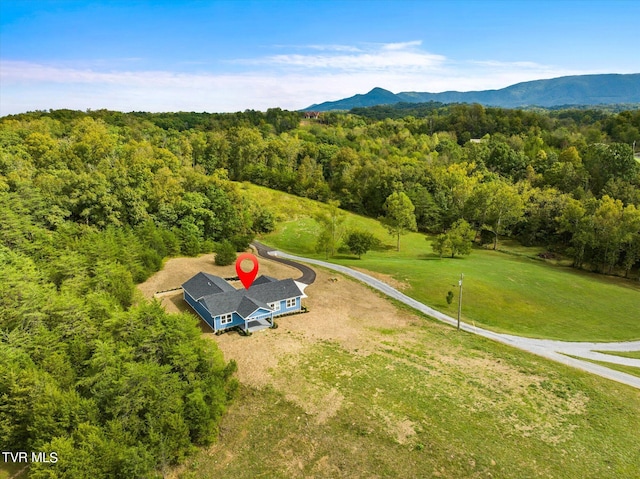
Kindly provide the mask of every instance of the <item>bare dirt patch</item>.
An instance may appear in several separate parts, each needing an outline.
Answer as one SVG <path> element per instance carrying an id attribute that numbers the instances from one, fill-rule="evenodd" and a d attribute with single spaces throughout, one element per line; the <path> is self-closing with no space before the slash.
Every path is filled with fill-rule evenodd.
<path id="1" fill-rule="evenodd" d="M 216 341 L 227 360 L 234 359 L 238 364 L 238 380 L 249 385 L 259 387 L 274 383 L 274 376 L 269 372 L 276 368 L 280 360 L 286 357 L 288 362 L 295 361 L 298 354 L 321 340 L 336 342 L 346 349 L 359 354 L 368 354 L 377 348 L 379 333 L 371 328 L 400 329 L 415 319 L 408 313 L 397 310 L 393 305 L 364 286 L 357 283 L 317 269 L 317 280 L 304 290 L 308 297 L 302 301 L 310 312 L 276 319 L 279 328 L 260 331 L 247 338 L 231 332 L 216 337 L 203 323 L 203 332 L 206 337 Z M 202 271 L 224 277 L 235 277 L 235 265 L 220 267 L 214 264 L 214 255 L 210 254 L 192 258 L 173 258 L 167 261 L 163 269 L 137 287 L 146 298 L 158 297 L 168 312 L 192 312 L 183 300 L 181 291 L 159 294 L 155 292 L 177 288 L 192 276 Z M 299 275 L 297 269 L 260 258 L 259 274 L 265 274 L 282 279 Z M 299 403 L 322 421 L 335 414 L 335 410 L 325 411 L 308 403 L 308 396 L 297 398 Z M 324 390 L 322 396 L 331 393 Z"/>
<path id="2" fill-rule="evenodd" d="M 186 257 L 172 258 L 166 261 L 162 269 L 142 283 L 137 286 L 138 290 L 148 299 L 152 298 L 158 292 L 179 288 L 183 283 L 196 274 L 201 271 L 224 277 L 236 277 L 235 264 L 222 267 L 214 264 L 215 254 L 207 254 L 196 257 Z M 259 275 L 264 274 L 281 279 L 296 276 L 296 269 L 269 261 L 259 261 Z"/>
<path id="3" fill-rule="evenodd" d="M 456 415 L 462 420 L 474 420 L 475 415 L 518 437 L 529 437 L 552 446 L 570 442 L 575 430 L 574 417 L 586 414 L 589 398 L 553 374 L 529 372 L 528 366 L 506 360 L 483 349 L 470 348 L 454 329 L 424 320 L 419 316 L 396 306 L 366 286 L 337 274 L 318 269 L 316 282 L 305 289 L 308 298 L 302 300 L 311 312 L 277 319 L 278 328 L 259 331 L 248 337 L 232 333 L 215 336 L 201 320 L 204 336 L 217 343 L 227 360 L 234 359 L 238 364 L 237 378 L 246 386 L 244 399 L 232 405 L 222 426 L 220 441 L 202 453 L 191 466 L 203 476 L 244 477 L 238 471 L 253 471 L 252 477 L 259 477 L 269 470 L 271 477 L 347 477 L 344 468 L 365 449 L 367 438 L 379 435 L 384 439 L 373 448 L 393 457 L 400 449 L 412 451 L 431 447 L 427 433 L 437 430 L 440 412 L 426 408 L 426 418 L 415 406 L 453 401 L 464 412 Z M 181 282 L 200 270 L 223 276 L 234 275 L 213 265 L 212 256 L 168 261 L 178 280 L 166 274 L 161 278 L 150 278 L 146 290 L 160 289 Z M 297 277 L 298 273 L 289 267 L 260 258 L 261 272 L 278 278 Z M 246 449 L 258 432 L 268 430 L 276 420 L 283 433 L 259 440 L 260 447 Z M 177 294 L 160 296 L 167 310 L 189 310 Z M 451 476 L 442 469 L 437 475 L 448 477 L 467 477 L 460 474 Z M 381 384 L 377 378 L 388 376 L 394 380 Z M 343 432 L 344 422 L 353 426 L 353 431 Z M 176 477 L 186 468 L 180 467 L 170 477 Z M 330 446 L 323 441 L 325 437 L 332 437 Z M 261 447 L 268 449 L 270 454 L 261 454 Z M 271 404 L 282 404 L 272 409 L 266 409 Z M 468 461 L 475 468 L 475 456 Z M 415 395 L 425 401 L 411 400 Z"/>
<path id="4" fill-rule="evenodd" d="M 201 271 L 227 278 L 236 277 L 235 264 L 222 267 L 214 264 L 215 254 L 207 254 L 196 257 L 186 257 L 172 258 L 166 261 L 162 269 L 142 283 L 137 286 L 138 291 L 147 299 L 157 298 L 169 313 L 178 313 L 192 311 L 183 300 L 180 286 L 190 278 Z M 282 279 L 290 277 L 296 277 L 298 270 L 290 267 L 269 261 L 260 261 L 258 275 L 263 274 Z M 240 282 L 233 283 L 237 287 L 241 287 Z"/>
<path id="5" fill-rule="evenodd" d="M 360 284 L 331 275 L 321 270 L 317 270 L 316 282 L 304 289 L 308 297 L 302 301 L 310 312 L 276 319 L 279 328 L 260 331 L 249 337 L 243 337 L 233 333 L 213 336 L 227 359 L 235 359 L 238 363 L 238 378 L 247 384 L 259 387 L 269 383 L 273 384 L 273 375 L 269 373 L 285 356 L 290 362 L 302 351 L 307 349 L 317 342 L 328 341 L 336 342 L 349 351 L 367 354 L 374 350 L 377 342 L 374 338 L 379 334 L 369 329 L 373 326 L 381 328 L 400 328 L 407 325 L 411 318 L 409 314 L 400 312 L 389 303 Z M 274 276 L 281 277 L 291 276 L 290 269 L 274 262 L 271 266 Z"/>

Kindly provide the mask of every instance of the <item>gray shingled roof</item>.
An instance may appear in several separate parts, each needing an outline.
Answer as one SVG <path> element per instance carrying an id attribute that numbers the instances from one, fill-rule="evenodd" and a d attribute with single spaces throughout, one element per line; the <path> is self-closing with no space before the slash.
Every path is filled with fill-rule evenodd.
<path id="1" fill-rule="evenodd" d="M 252 284 L 252 286 L 255 285 L 278 281 L 277 279 L 266 275 L 262 275 L 257 278 L 256 278 Z"/>
<path id="2" fill-rule="evenodd" d="M 246 318 L 259 308 L 264 308 L 271 312 L 272 310 L 265 302 L 258 300 L 247 295 L 247 291 L 243 289 L 239 289 L 231 292 L 219 293 L 210 295 L 203 297 L 200 301 L 213 316 L 234 312 L 238 312 L 242 317 Z"/>
<path id="3" fill-rule="evenodd" d="M 190 296 L 197 300 L 205 296 L 218 293 L 234 291 L 236 289 L 222 278 L 203 272 L 201 272 L 182 284 L 182 288 L 189 293 Z"/>
<path id="4" fill-rule="evenodd" d="M 296 284 L 294 280 L 289 278 L 287 279 L 273 282 L 260 284 L 253 284 L 247 291 L 247 295 L 253 298 L 266 303 L 302 296 L 302 293 Z"/>
<path id="5" fill-rule="evenodd" d="M 182 286 L 189 294 L 200 302 L 214 316 L 234 312 L 238 312 L 242 317 L 246 318 L 259 308 L 264 308 L 270 311 L 272 310 L 267 304 L 303 295 L 293 279 L 278 280 L 267 276 L 262 276 L 255 281 L 249 289 L 236 289 L 221 278 L 202 272 L 185 282 Z"/>
<path id="6" fill-rule="evenodd" d="M 236 311 L 244 318 L 248 317 L 259 308 L 266 309 L 268 312 L 273 310 L 266 304 L 262 302 L 249 297 L 250 296 L 244 296 L 241 301 Z"/>

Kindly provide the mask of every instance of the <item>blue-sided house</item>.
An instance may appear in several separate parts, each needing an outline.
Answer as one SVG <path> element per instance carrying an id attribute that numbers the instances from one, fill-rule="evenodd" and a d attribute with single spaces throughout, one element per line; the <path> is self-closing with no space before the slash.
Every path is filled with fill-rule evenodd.
<path id="1" fill-rule="evenodd" d="M 279 280 L 264 275 L 257 278 L 249 289 L 236 289 L 224 279 L 201 271 L 182 285 L 184 299 L 211 328 L 216 332 L 235 327 L 239 327 L 246 332 L 250 332 L 274 326 L 273 318 L 281 315 L 301 311 L 301 300 L 304 295 L 295 281 L 291 279 Z"/>

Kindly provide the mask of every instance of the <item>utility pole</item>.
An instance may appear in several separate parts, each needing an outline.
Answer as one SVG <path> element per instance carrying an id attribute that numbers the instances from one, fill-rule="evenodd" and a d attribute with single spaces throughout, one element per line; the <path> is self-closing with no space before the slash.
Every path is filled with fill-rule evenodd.
<path id="1" fill-rule="evenodd" d="M 463 285 L 463 280 L 464 276 L 461 272 L 461 274 L 459 282 L 459 295 L 458 308 L 457 327 L 458 332 L 460 329 L 461 312 Z"/>

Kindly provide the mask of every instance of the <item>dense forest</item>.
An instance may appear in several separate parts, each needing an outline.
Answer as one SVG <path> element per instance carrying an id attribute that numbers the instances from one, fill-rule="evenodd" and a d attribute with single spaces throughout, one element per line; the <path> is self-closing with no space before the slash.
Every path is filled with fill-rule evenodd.
<path id="1" fill-rule="evenodd" d="M 31 464 L 30 477 L 94 478 L 99 477 L 144 478 L 181 460 L 196 446 L 208 444 L 216 439 L 219 420 L 235 390 L 234 363 L 226 364 L 213 342 L 202 340 L 199 325 L 193 315 L 167 315 L 158 303 L 147 303 L 136 296 L 134 286 L 161 267 L 163 257 L 181 254 L 194 255 L 226 242 L 243 250 L 265 220 L 261 207 L 246 203 L 221 169 L 210 176 L 178 152 L 187 144 L 181 134 L 170 140 L 162 129 L 142 121 L 135 128 L 117 127 L 85 114 L 59 120 L 49 117 L 1 121 L 0 136 L 0 448 L 4 451 L 57 452 L 58 464 Z"/>
<path id="2" fill-rule="evenodd" d="M 82 112 L 63 110 L 19 115 L 2 119 L 2 162 L 0 166 L 0 188 L 23 199 L 18 190 L 25 189 L 49 206 L 45 228 L 69 221 L 102 230 L 112 227 L 138 228 L 148 222 L 173 239 L 172 248 L 190 254 L 212 248 L 212 241 L 230 240 L 240 249 L 254 234 L 272 224 L 271 214 L 255 205 L 246 205 L 226 180 L 247 181 L 322 201 L 338 201 L 343 208 L 373 217 L 385 216 L 385 202 L 393 193 L 404 192 L 412 201 L 419 231 L 442 234 L 461 218 L 474 227 L 478 241 L 497 243 L 499 237 L 512 236 L 526 245 L 540 245 L 572 259 L 575 267 L 628 276 L 636 270 L 640 256 L 640 241 L 638 231 L 640 196 L 640 166 L 632 151 L 636 142 L 640 143 L 640 109 L 615 113 L 600 109 L 538 110 L 513 110 L 476 105 L 430 103 L 410 106 L 414 115 L 391 119 L 377 119 L 388 108 L 403 111 L 403 106 L 362 109 L 355 113 L 324 113 L 320 119 L 304 120 L 302 113 L 271 109 L 264 113 L 253 111 L 231 114 Z"/>
<path id="3" fill-rule="evenodd" d="M 640 111 L 584 110 L 529 111 L 437 104 L 412 105 L 411 115 L 384 115 L 380 107 L 349 113 L 325 113 L 320 119 L 304 119 L 301 113 L 277 109 L 230 114 L 82 112 L 63 110 L 30 113 L 0 118 L 0 447 L 4 450 L 56 451 L 66 459 L 55 467 L 32 464 L 31 477 L 144 477 L 181 460 L 192 448 L 215 440 L 218 422 L 235 389 L 234 363 L 226 364 L 213 344 L 202 340 L 194 317 L 165 314 L 157 303 L 148 303 L 136 296 L 134 286 L 159 269 L 165 256 L 194 255 L 226 245 L 242 251 L 256 234 L 273 228 L 273 214 L 243 198 L 234 181 L 247 181 L 334 204 L 375 218 L 384 216 L 391 197 L 408 197 L 414 209 L 416 228 L 427 233 L 444 233 L 463 219 L 474 229 L 476 240 L 497 246 L 499 238 L 508 236 L 571 258 L 575 267 L 634 277 L 640 264 L 640 165 L 634 157 L 633 145 L 640 142 Z"/>

